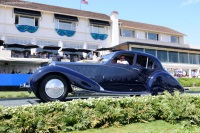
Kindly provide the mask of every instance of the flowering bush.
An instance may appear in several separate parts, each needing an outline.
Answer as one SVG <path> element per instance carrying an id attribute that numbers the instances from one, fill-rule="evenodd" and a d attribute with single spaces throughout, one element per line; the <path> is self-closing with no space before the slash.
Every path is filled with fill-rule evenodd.
<path id="1" fill-rule="evenodd" d="M 190 124 L 200 125 L 200 98 L 187 95 L 188 94 L 181 95 L 176 91 L 173 96 L 166 92 L 165 95 L 157 96 L 128 97 L 122 97 L 116 98 L 108 97 L 92 98 L 81 100 L 82 99 L 73 100 L 69 102 L 59 102 L 43 103 L 36 105 L 30 105 L 14 107 L 0 107 L 0 132 L 19 132 L 23 133 L 56 132 L 64 132 L 76 130 L 83 130 L 91 128 L 101 128 L 108 127 L 114 125 L 118 126 L 131 123 L 138 122 L 148 122 L 161 119 L 173 123 L 185 121 Z"/>

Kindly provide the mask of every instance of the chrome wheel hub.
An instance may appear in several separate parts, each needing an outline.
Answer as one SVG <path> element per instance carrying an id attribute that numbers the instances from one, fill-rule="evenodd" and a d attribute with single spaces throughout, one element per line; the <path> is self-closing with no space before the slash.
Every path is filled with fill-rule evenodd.
<path id="1" fill-rule="evenodd" d="M 51 98 L 59 98 L 64 92 L 64 85 L 62 81 L 58 79 L 52 79 L 50 80 L 49 80 L 45 86 L 45 91 L 47 95 Z"/>

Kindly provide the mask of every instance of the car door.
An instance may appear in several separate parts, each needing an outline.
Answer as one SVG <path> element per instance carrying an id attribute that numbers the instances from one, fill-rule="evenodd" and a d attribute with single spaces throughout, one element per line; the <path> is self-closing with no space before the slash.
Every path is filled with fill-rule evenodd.
<path id="1" fill-rule="evenodd" d="M 129 57 L 129 61 L 128 59 L 129 64 L 123 64 L 113 63 L 105 67 L 105 71 L 103 75 L 103 82 L 99 83 L 105 90 L 111 91 L 128 92 L 132 92 L 145 91 L 145 87 L 144 84 L 140 78 L 138 78 L 139 73 L 138 69 L 133 67 L 132 63 L 134 55 L 133 54 L 131 55 L 126 55 L 124 56 Z M 115 60 L 114 58 L 113 60 Z"/>
<path id="2" fill-rule="evenodd" d="M 150 76 L 151 74 L 155 72 L 156 64 L 152 58 L 145 55 L 137 54 L 137 58 L 135 62 L 134 63 L 134 68 L 138 69 L 139 73 L 138 74 L 138 78 L 142 80 L 142 82 L 146 85 L 147 80 Z"/>

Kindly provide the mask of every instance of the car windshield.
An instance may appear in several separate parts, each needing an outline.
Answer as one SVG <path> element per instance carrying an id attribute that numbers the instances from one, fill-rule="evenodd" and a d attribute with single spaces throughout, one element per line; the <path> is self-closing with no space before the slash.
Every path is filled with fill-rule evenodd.
<path id="1" fill-rule="evenodd" d="M 115 53 L 114 52 L 106 55 L 103 55 L 98 61 L 97 63 L 105 63 L 111 59 Z"/>

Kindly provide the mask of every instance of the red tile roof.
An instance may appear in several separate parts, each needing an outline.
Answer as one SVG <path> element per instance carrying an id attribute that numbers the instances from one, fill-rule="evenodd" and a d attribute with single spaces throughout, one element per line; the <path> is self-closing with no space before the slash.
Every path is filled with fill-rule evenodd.
<path id="1" fill-rule="evenodd" d="M 56 6 L 43 4 L 31 2 L 24 1 L 18 0 L 2 0 L 1 3 L 1 4 L 4 3 L 6 5 L 8 5 L 21 8 L 36 10 L 41 11 L 46 11 L 56 13 L 64 14 L 74 16 L 80 17 L 93 18 L 100 20 L 105 20 L 110 21 L 110 17 L 109 16 L 104 14 L 91 12 L 87 11 L 80 10 L 68 8 Z"/>
<path id="2" fill-rule="evenodd" d="M 1 3 L 2 4 L 3 4 L 20 8 L 29 9 L 31 10 L 44 11 L 56 13 L 69 15 L 73 16 L 89 18 L 101 20 L 111 21 L 109 16 L 105 14 L 92 12 L 80 10 L 68 8 L 56 6 L 43 4 L 31 2 L 29 2 L 18 0 L 2 0 Z M 166 27 L 154 25 L 142 23 L 132 21 L 124 20 L 119 20 L 120 23 L 121 21 L 121 26 L 124 27 L 128 27 L 128 28 L 144 30 L 149 31 L 153 31 L 159 33 L 163 33 L 175 35 L 185 35 L 172 29 Z"/>
<path id="3" fill-rule="evenodd" d="M 121 26 L 124 27 L 128 27 L 130 28 L 143 30 L 150 31 L 158 33 L 162 33 L 178 35 L 185 35 L 182 33 L 178 32 L 174 30 L 163 26 L 159 26 L 150 24 L 148 24 L 137 22 L 125 20 L 121 20 L 120 18 L 119 22 L 121 22 Z"/>

